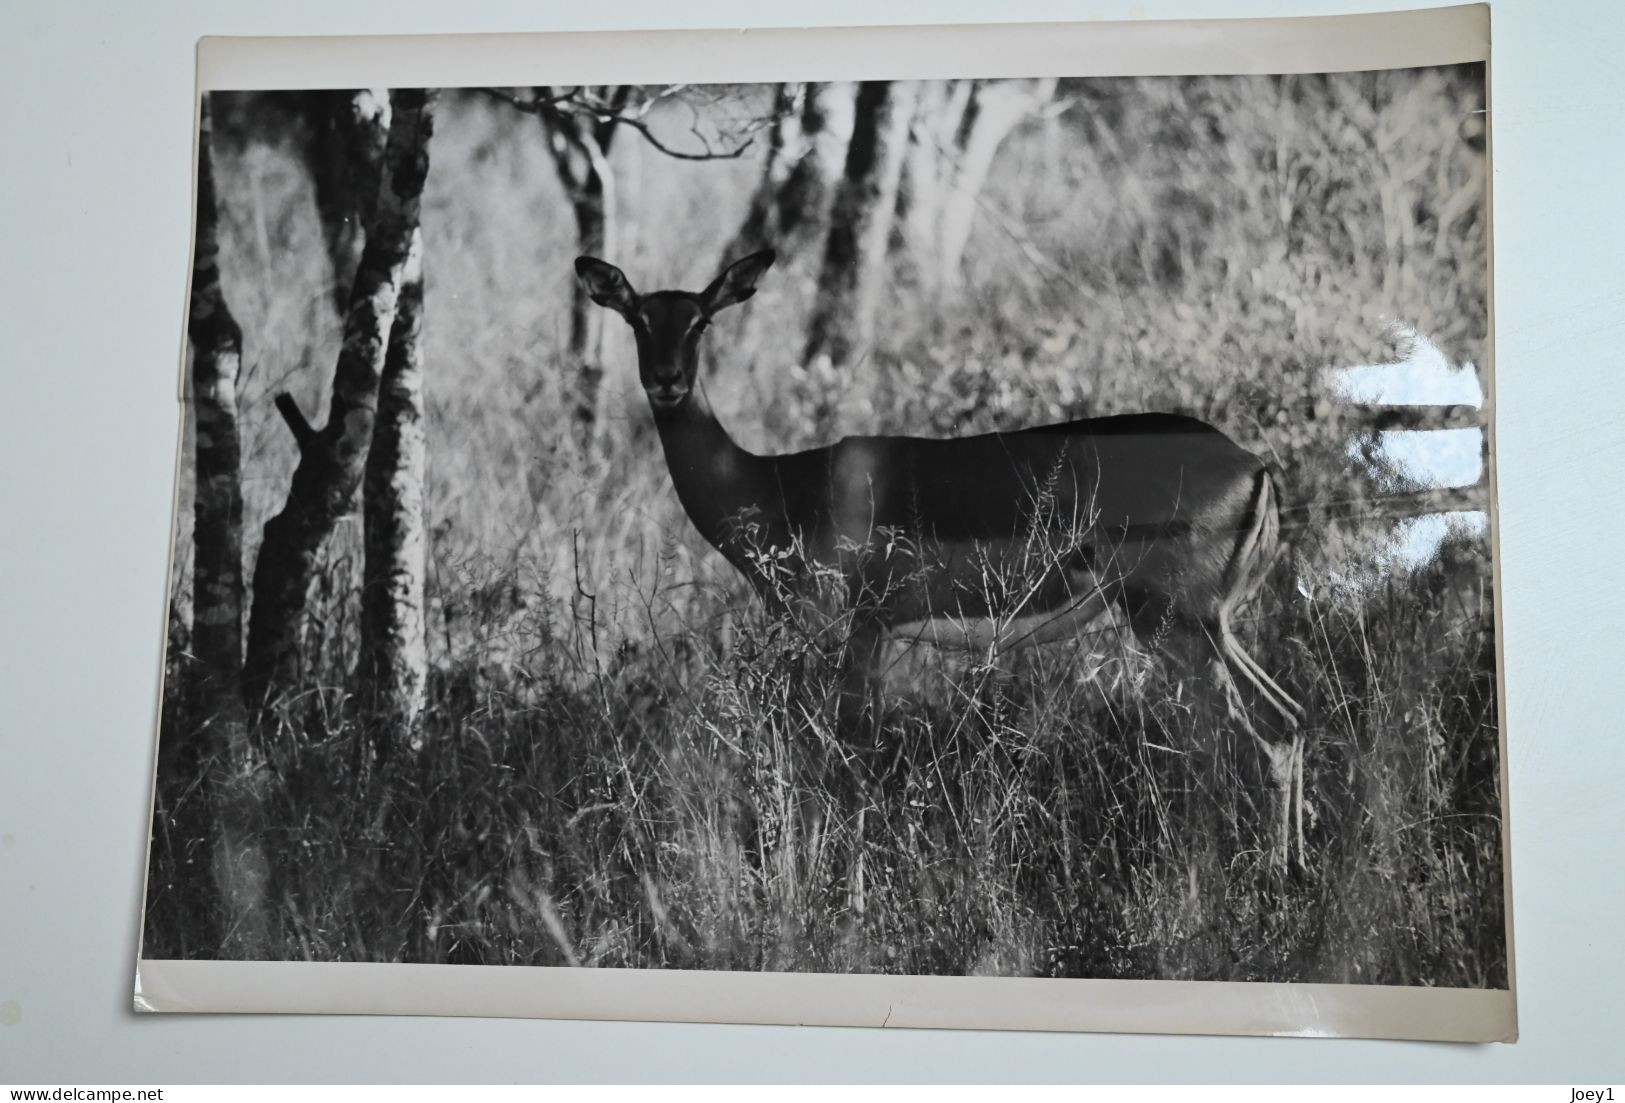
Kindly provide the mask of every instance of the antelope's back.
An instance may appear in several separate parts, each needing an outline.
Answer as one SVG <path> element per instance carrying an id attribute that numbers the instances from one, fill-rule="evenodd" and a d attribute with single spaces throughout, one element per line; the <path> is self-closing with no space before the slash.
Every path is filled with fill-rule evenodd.
<path id="1" fill-rule="evenodd" d="M 1243 523 L 1262 462 L 1212 426 L 1193 418 L 1168 414 L 1134 414 L 953 439 L 851 437 L 830 448 L 828 493 L 837 529 L 851 535 L 884 527 L 932 535 L 941 540 L 1011 539 L 1041 528 L 1137 533 L 1230 531 Z"/>

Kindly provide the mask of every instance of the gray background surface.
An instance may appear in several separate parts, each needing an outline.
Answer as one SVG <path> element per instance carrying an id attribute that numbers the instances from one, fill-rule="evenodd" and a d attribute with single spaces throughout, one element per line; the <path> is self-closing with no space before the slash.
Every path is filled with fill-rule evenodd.
<path id="1" fill-rule="evenodd" d="M 1625 663 L 1620 553 L 1625 475 L 1625 225 L 1617 206 L 1625 183 L 1625 20 L 1609 0 L 1505 0 L 1494 9 L 1495 203 L 1499 450 L 1516 944 L 1523 1039 L 1518 1045 L 1476 1047 L 1347 1041 L 1042 1035 L 435 1019 L 136 1016 L 128 1010 L 145 839 L 178 409 L 173 395 L 187 275 L 193 42 L 204 34 L 328 34 L 985 21 L 995 10 L 974 0 L 948 0 L 925 11 L 905 0 L 836 0 L 772 7 L 744 0 L 630 0 L 611 7 L 397 0 L 333 6 L 326 0 L 146 5 L 13 0 L 0 6 L 0 522 L 0 1083 L 715 1079 L 720 1080 L 1529 1080 L 1592 1084 L 1620 1079 L 1624 814 L 1619 684 Z M 1005 0 L 996 13 L 1009 20 L 1252 16 L 1382 10 L 1394 1 Z"/>

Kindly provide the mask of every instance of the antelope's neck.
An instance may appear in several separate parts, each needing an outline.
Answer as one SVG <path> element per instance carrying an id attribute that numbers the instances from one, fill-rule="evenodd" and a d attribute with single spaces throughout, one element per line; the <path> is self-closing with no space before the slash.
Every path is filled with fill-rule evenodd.
<path id="1" fill-rule="evenodd" d="M 720 423 L 702 390 L 696 389 L 685 404 L 675 411 L 656 411 L 655 420 L 671 476 L 681 504 L 702 536 L 726 554 L 731 522 L 751 507 L 762 505 L 763 480 L 768 477 L 769 460 L 738 447 Z"/>

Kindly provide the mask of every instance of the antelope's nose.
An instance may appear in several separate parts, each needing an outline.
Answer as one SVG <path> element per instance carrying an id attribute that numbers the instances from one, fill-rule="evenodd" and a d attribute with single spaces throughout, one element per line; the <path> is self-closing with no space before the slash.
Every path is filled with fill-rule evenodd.
<path id="1" fill-rule="evenodd" d="M 649 385 L 646 389 L 652 401 L 659 405 L 674 405 L 686 397 L 689 389 L 682 371 L 675 370 L 657 370 L 651 373 Z"/>

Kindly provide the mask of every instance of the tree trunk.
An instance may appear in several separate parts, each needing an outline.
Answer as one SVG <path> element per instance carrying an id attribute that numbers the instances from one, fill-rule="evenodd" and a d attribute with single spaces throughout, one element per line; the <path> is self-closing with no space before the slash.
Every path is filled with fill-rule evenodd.
<path id="1" fill-rule="evenodd" d="M 198 167 L 195 252 L 187 330 L 192 346 L 192 403 L 196 456 L 195 484 L 192 649 L 210 684 L 235 691 L 241 675 L 243 602 L 241 461 L 236 390 L 241 363 L 242 334 L 224 298 L 218 261 L 217 206 L 210 147 L 212 123 L 207 97 L 202 109 Z"/>
<path id="2" fill-rule="evenodd" d="M 255 770 L 240 693 L 243 605 L 241 464 L 236 392 L 241 362 L 241 334 L 223 294 L 218 258 L 218 206 L 212 166 L 212 114 L 207 96 L 202 103 L 197 174 L 197 217 L 188 327 L 192 347 L 192 412 L 196 454 L 192 647 L 200 674 L 193 691 L 199 734 L 182 733 L 174 788 L 192 788 L 199 780 L 207 800 L 181 825 L 182 834 L 206 840 L 214 904 L 206 902 L 211 893 L 200 883 L 181 887 L 190 911 L 206 916 L 216 948 L 226 957 L 253 958 L 268 956 L 270 919 L 265 907 L 270 872 L 262 847 L 262 776 Z M 177 791 L 169 806 L 177 809 L 187 798 Z"/>
<path id="3" fill-rule="evenodd" d="M 593 305 L 579 281 L 572 281 L 571 318 L 568 355 L 576 370 L 576 385 L 572 413 L 578 436 L 584 446 L 593 439 L 599 419 L 599 402 L 603 376 L 603 345 L 605 333 L 605 312 Z M 582 152 L 587 166 L 579 188 L 571 195 L 572 211 L 577 229 L 579 254 L 603 258 L 613 253 L 610 195 L 613 186 L 604 152 L 593 147 L 591 157 L 583 145 Z"/>
<path id="4" fill-rule="evenodd" d="M 427 682 L 427 652 L 425 612 L 426 534 L 424 515 L 424 485 L 426 462 L 421 339 L 423 293 L 421 232 L 413 232 L 380 383 L 377 413 L 364 474 L 364 567 L 361 606 L 360 674 L 373 721 L 374 755 L 381 761 L 404 739 L 409 740 L 424 706 Z"/>
<path id="5" fill-rule="evenodd" d="M 781 263 L 797 252 L 822 221 L 829 193 L 829 173 L 824 146 L 828 145 L 830 91 L 827 85 L 808 82 L 799 89 L 785 83 L 777 86 L 767 155 L 762 174 L 743 223 L 721 259 L 724 264 L 769 247 L 777 249 Z"/>
<path id="6" fill-rule="evenodd" d="M 962 282 L 962 264 L 983 190 L 1001 145 L 1018 124 L 1053 100 L 1056 82 L 1051 79 L 1034 80 L 958 81 L 926 84 L 913 120 L 899 209 L 905 242 L 922 286 L 934 294 Z"/>
<path id="7" fill-rule="evenodd" d="M 423 90 L 394 92 L 380 192 L 346 312 L 344 342 L 336 364 L 328 420 L 320 432 L 311 427 L 289 394 L 278 395 L 277 405 L 299 444 L 300 455 L 285 506 L 267 522 L 255 572 L 244 676 L 245 701 L 257 712 L 296 683 L 300 659 L 299 633 L 319 550 L 340 518 L 351 508 L 371 443 L 381 370 L 411 244 L 418 227 L 421 192 L 428 165 L 428 141 L 432 128 L 431 106 Z"/>
<path id="8" fill-rule="evenodd" d="M 867 352 L 872 343 L 886 254 L 897 197 L 907 130 L 913 106 L 914 86 L 910 83 L 864 82 L 856 95 L 854 124 L 843 171 L 834 197 L 820 278 L 803 356 L 805 362 L 825 355 L 838 367 Z"/>
<path id="9" fill-rule="evenodd" d="M 389 120 L 389 99 L 381 90 L 307 92 L 305 115 L 310 134 L 304 150 L 312 181 L 316 207 L 331 268 L 334 309 L 343 318 L 364 243 L 364 229 L 372 217 L 379 190 L 379 178 Z"/>
<path id="10" fill-rule="evenodd" d="M 608 156 L 616 127 L 614 119 L 628 103 L 634 87 L 621 85 L 606 96 L 610 108 L 603 119 L 593 122 L 572 111 L 552 107 L 539 113 L 561 186 L 571 206 L 577 229 L 578 252 L 602 258 L 614 252 L 614 179 Z M 568 356 L 577 380 L 572 401 L 572 417 L 579 447 L 589 447 L 598 428 L 603 372 L 604 312 L 595 307 L 579 282 L 572 280 Z M 545 95 L 554 95 L 552 89 L 539 89 Z"/>
<path id="11" fill-rule="evenodd" d="M 794 111 L 796 91 L 793 85 L 780 83 L 775 88 L 767 151 L 761 179 L 753 193 L 745 217 L 733 239 L 723 251 L 722 265 L 768 247 L 778 239 L 777 224 L 778 195 L 794 164 L 795 148 L 799 140 L 800 122 Z"/>
<path id="12" fill-rule="evenodd" d="M 932 283 L 941 267 L 941 242 L 939 237 L 946 190 L 952 185 L 953 170 L 960 150 L 961 132 L 976 82 L 972 80 L 923 82 L 912 121 L 902 181 L 899 192 L 898 215 L 909 257 L 923 282 Z"/>
<path id="13" fill-rule="evenodd" d="M 941 248 L 939 278 L 942 285 L 950 288 L 960 283 L 962 261 L 974 221 L 979 197 L 1000 146 L 1016 125 L 1052 99 L 1056 83 L 1054 79 L 1035 80 L 1000 80 L 977 85 L 967 113 L 958 157 L 943 208 L 940 236 Z"/>

